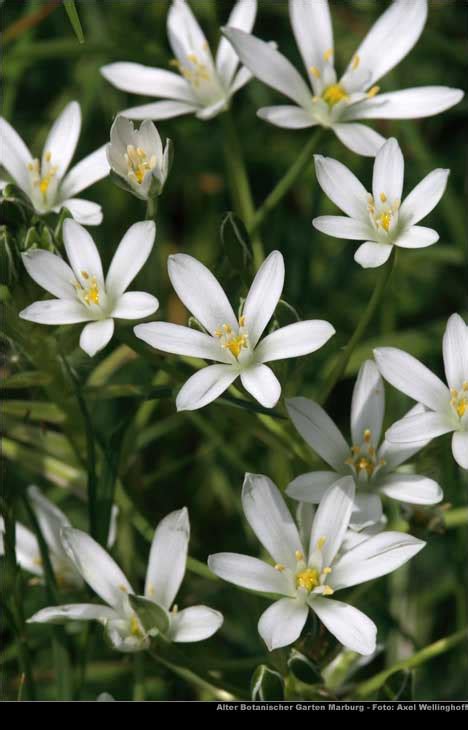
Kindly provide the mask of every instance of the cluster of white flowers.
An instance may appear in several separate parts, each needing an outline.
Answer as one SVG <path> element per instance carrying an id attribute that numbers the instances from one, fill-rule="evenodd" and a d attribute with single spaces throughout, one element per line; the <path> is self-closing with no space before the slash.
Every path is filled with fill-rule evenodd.
<path id="1" fill-rule="evenodd" d="M 347 216 L 320 216 L 313 221 L 314 228 L 331 236 L 363 241 L 354 258 L 363 267 L 381 266 L 395 247 L 420 249 L 438 241 L 437 231 L 417 225 L 439 202 L 447 184 L 449 170 L 432 170 L 402 202 L 404 159 L 396 138 L 388 140 L 356 119 L 413 119 L 442 112 L 460 101 L 463 92 L 443 87 L 425 87 L 381 94 L 376 83 L 410 51 L 422 32 L 427 14 L 427 0 L 395 0 L 370 30 L 340 78 L 335 71 L 332 26 L 327 0 L 289 0 L 290 23 L 307 71 L 310 87 L 275 46 L 251 35 L 257 11 L 257 0 L 237 0 L 214 59 L 203 33 L 185 0 L 173 0 L 168 16 L 168 35 L 179 73 L 123 62 L 102 67 L 103 76 L 120 90 L 157 97 L 163 100 L 123 111 L 113 123 L 109 142 L 67 172 L 80 134 L 80 106 L 72 101 L 53 124 L 39 162 L 8 123 L 0 118 L 0 163 L 40 216 L 66 208 L 73 217 L 63 221 L 63 244 L 69 264 L 60 253 L 34 248 L 23 253 L 24 266 L 33 280 L 55 298 L 35 302 L 19 313 L 24 320 L 49 325 L 84 323 L 79 345 L 91 357 L 109 345 L 117 319 L 140 320 L 154 315 L 160 304 L 151 293 L 126 290 L 149 259 L 157 233 L 153 220 L 134 223 L 123 237 L 104 276 L 99 250 L 83 225 L 97 225 L 103 220 L 100 205 L 73 197 L 109 173 L 127 190 L 146 202 L 162 194 L 171 163 L 171 141 L 164 145 L 152 121 L 191 113 L 206 121 L 228 109 L 234 94 L 254 76 L 294 101 L 294 105 L 261 108 L 257 115 L 277 126 L 291 128 L 320 126 L 332 129 L 342 143 L 358 154 L 375 156 L 371 194 L 341 162 L 316 154 L 315 171 L 321 189 Z M 302 397 L 287 398 L 286 407 L 295 428 L 329 468 L 298 475 L 286 488 L 286 494 L 299 502 L 297 527 L 278 488 L 267 476 L 246 474 L 241 499 L 246 518 L 272 562 L 233 553 L 210 555 L 208 565 L 218 577 L 248 589 L 279 596 L 260 618 L 258 630 L 270 651 L 297 641 L 311 609 L 342 645 L 367 656 L 375 651 L 377 628 L 371 620 L 355 608 L 330 597 L 337 591 L 392 572 L 419 552 L 425 543 L 407 534 L 387 530 L 381 495 L 413 505 L 435 505 L 443 499 L 442 487 L 434 480 L 401 466 L 437 436 L 453 432 L 452 449 L 457 465 L 468 470 L 468 328 L 461 316 L 451 315 L 442 342 L 448 387 L 410 354 L 393 348 L 378 348 L 359 370 L 351 405 L 351 441 L 347 442 L 320 404 Z M 282 387 L 268 363 L 308 355 L 325 345 L 336 330 L 324 320 L 305 320 L 266 332 L 284 289 L 285 269 L 282 253 L 273 250 L 260 267 L 240 308 L 233 308 L 220 284 L 208 268 L 187 253 L 169 256 L 168 273 L 175 292 L 197 322 L 197 329 L 157 320 L 136 325 L 134 335 L 157 350 L 213 363 L 196 371 L 181 388 L 176 399 L 177 411 L 200 409 L 221 396 L 239 376 L 245 391 L 268 410 L 278 403 Z M 145 650 L 157 634 L 174 643 L 208 639 L 222 626 L 223 616 L 212 608 L 198 605 L 178 611 L 174 601 L 185 572 L 190 526 L 186 508 L 171 513 L 160 522 L 154 533 L 143 595 L 135 594 L 125 575 L 103 547 L 83 531 L 72 528 L 66 516 L 32 486 L 28 495 L 47 547 L 58 585 L 82 589 L 86 582 L 105 604 L 81 603 L 44 608 L 28 620 L 34 623 L 95 620 L 101 623 L 113 648 L 125 652 Z M 43 575 L 41 548 L 34 534 L 20 523 L 16 525 L 17 562 L 39 580 Z M 385 398 L 382 377 L 417 404 L 382 436 Z M 112 521 L 108 544 L 110 550 L 116 534 Z M 129 119 L 144 120 L 138 130 Z"/>

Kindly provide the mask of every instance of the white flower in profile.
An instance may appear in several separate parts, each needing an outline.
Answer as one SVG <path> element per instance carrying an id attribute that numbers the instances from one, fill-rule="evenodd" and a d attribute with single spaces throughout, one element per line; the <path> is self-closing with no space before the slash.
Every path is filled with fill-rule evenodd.
<path id="1" fill-rule="evenodd" d="M 110 135 L 110 141 L 106 149 L 108 162 L 112 170 L 124 180 L 126 184 L 136 196 L 144 200 L 160 194 L 164 186 L 169 171 L 171 140 L 167 140 L 164 150 L 158 130 L 150 120 L 143 121 L 138 130 L 134 129 L 133 123 L 128 119 L 118 115 L 111 128 Z"/>
<path id="2" fill-rule="evenodd" d="M 322 499 L 309 529 L 302 539 L 279 490 L 267 476 L 246 474 L 242 494 L 243 509 L 248 522 L 263 546 L 272 559 L 273 565 L 249 556 L 232 553 L 218 553 L 209 557 L 208 564 L 211 570 L 222 579 L 251 590 L 282 596 L 262 614 L 257 628 L 270 651 L 292 644 L 299 638 L 310 610 L 314 612 L 326 627 L 345 647 L 364 655 L 373 654 L 376 644 L 376 626 L 365 614 L 350 605 L 330 598 L 338 590 L 359 584 L 386 574 L 401 566 L 422 549 L 425 543 L 409 535 L 393 531 L 383 532 L 364 540 L 350 551 L 341 550 L 353 508 L 355 487 L 352 477 L 345 477 L 328 489 Z"/>
<path id="3" fill-rule="evenodd" d="M 250 80 L 252 74 L 245 68 L 238 69 L 239 60 L 235 52 L 226 39 L 222 38 L 214 60 L 206 38 L 188 4 L 183 0 L 174 0 L 168 13 L 167 28 L 169 42 L 176 58 L 171 63 L 180 74 L 135 63 L 123 62 L 112 63 L 101 68 L 102 75 L 115 87 L 131 93 L 159 97 L 163 100 L 124 110 L 121 114 L 133 119 L 165 119 L 192 113 L 199 119 L 209 120 L 229 107 L 232 96 Z M 256 0 L 237 0 L 228 21 L 230 25 L 250 32 L 255 20 L 257 5 Z"/>
<path id="4" fill-rule="evenodd" d="M 318 470 L 297 476 L 288 486 L 286 492 L 289 496 L 302 502 L 319 503 L 329 486 L 348 474 L 354 478 L 357 490 L 351 523 L 354 528 L 378 522 L 382 516 L 381 494 L 406 503 L 421 505 L 431 505 L 440 502 L 443 496 L 441 487 L 432 479 L 405 471 L 398 471 L 399 467 L 428 443 L 429 439 L 422 440 L 421 433 L 405 446 L 391 444 L 385 439 L 380 443 L 385 406 L 384 384 L 375 363 L 368 359 L 360 368 L 352 396 L 351 413 L 351 426 L 352 446 L 348 444 L 335 424 L 322 407 L 313 401 L 302 397 L 286 399 L 286 407 L 294 426 L 310 447 L 332 468 L 328 471 Z M 425 411 L 421 405 L 410 410 L 405 419 Z"/>
<path id="5" fill-rule="evenodd" d="M 159 306 L 156 297 L 144 292 L 125 291 L 147 260 L 153 247 L 156 231 L 154 221 L 139 222 L 131 226 L 122 239 L 114 255 L 105 280 L 98 250 L 89 233 L 75 221 L 66 218 L 63 225 L 63 239 L 70 266 L 59 256 L 40 249 L 32 249 L 22 255 L 24 265 L 34 281 L 57 298 L 37 301 L 20 312 L 19 316 L 23 319 L 42 324 L 54 325 L 90 322 L 82 329 L 79 346 L 91 357 L 106 346 L 112 337 L 114 330 L 114 319 L 141 319 L 154 313 Z"/>
<path id="6" fill-rule="evenodd" d="M 283 327 L 260 339 L 277 306 L 284 284 L 284 261 L 280 252 L 274 251 L 266 259 L 258 271 L 246 297 L 240 317 L 236 317 L 223 289 L 210 271 L 193 257 L 185 254 L 177 254 L 169 257 L 168 270 L 170 280 L 179 298 L 203 327 L 205 332 L 167 322 L 157 322 L 139 325 L 134 328 L 135 335 L 153 347 L 165 352 L 201 358 L 219 363 L 203 368 L 190 377 L 179 392 L 176 401 L 177 410 L 193 410 L 203 407 L 217 398 L 240 376 L 244 388 L 264 407 L 271 408 L 277 403 L 281 393 L 281 386 L 273 371 L 264 363 L 309 354 L 324 345 L 336 330 L 324 320 L 312 320 L 299 322 Z"/>
<path id="7" fill-rule="evenodd" d="M 114 649 L 124 652 L 140 651 L 149 647 L 152 636 L 163 633 L 165 639 L 174 642 L 195 642 L 209 638 L 219 629 L 223 621 L 222 613 L 203 605 L 194 606 L 179 611 L 173 603 L 185 573 L 190 527 L 187 509 L 183 508 L 168 515 L 160 522 L 153 537 L 146 577 L 144 596 L 146 602 L 156 607 L 163 620 L 165 630 L 154 628 L 146 630 L 130 602 L 134 591 L 120 568 L 106 551 L 87 534 L 79 530 L 67 528 L 62 531 L 63 546 L 82 578 L 107 605 L 93 604 L 72 604 L 45 608 L 32 616 L 28 623 L 64 623 L 70 620 L 97 620 L 104 626 L 106 635 Z"/>
<path id="8" fill-rule="evenodd" d="M 422 437 L 428 440 L 453 431 L 452 442 L 453 457 L 460 467 L 468 470 L 468 329 L 463 319 L 457 314 L 453 314 L 448 320 L 443 339 L 443 355 L 445 371 L 448 387 L 433 373 L 417 359 L 400 349 L 386 347 L 374 349 L 374 355 L 381 374 L 395 388 L 424 405 L 424 411 L 398 421 L 386 432 L 386 438 L 391 444 L 406 448 L 410 442 Z"/>
<path id="9" fill-rule="evenodd" d="M 397 141 L 391 137 L 379 150 L 374 162 L 372 194 L 368 193 L 362 184 L 346 166 L 336 160 L 315 155 L 315 166 L 318 182 L 325 193 L 347 216 L 321 216 L 313 219 L 313 226 L 322 233 L 343 239 L 364 240 L 355 253 L 354 260 L 365 268 L 378 267 L 387 261 L 394 245 L 401 248 L 423 248 L 436 243 L 440 237 L 436 231 L 416 224 L 433 210 L 443 196 L 450 170 L 437 168 L 420 181 L 401 203 L 404 178 L 404 159 Z"/>
<path id="10" fill-rule="evenodd" d="M 374 156 L 385 140 L 379 133 L 356 121 L 363 119 L 410 119 L 429 116 L 439 113 L 458 103 L 464 95 L 461 90 L 440 86 L 428 86 L 381 94 L 376 82 L 400 62 L 414 46 L 422 32 L 427 16 L 427 0 L 395 0 L 375 23 L 356 51 L 343 75 L 338 79 L 334 64 L 334 48 L 332 24 L 327 0 L 289 0 L 289 13 L 294 36 L 305 65 L 309 85 L 287 59 L 275 48 L 245 31 L 229 27 L 223 29 L 223 33 L 231 42 L 241 61 L 259 80 L 288 97 L 294 104 L 262 108 L 257 113 L 259 117 L 277 126 L 296 129 L 320 125 L 333 131 L 344 145 L 360 155 Z"/>
<path id="11" fill-rule="evenodd" d="M 75 151 L 81 129 L 81 111 L 78 102 L 72 101 L 65 108 L 53 124 L 45 142 L 41 160 L 33 158 L 28 148 L 18 134 L 4 118 L 0 117 L 0 163 L 18 186 L 30 200 L 37 214 L 42 215 L 51 212 L 57 213 L 64 207 L 68 209 L 75 220 L 84 225 L 100 225 L 103 216 L 101 206 L 93 202 L 74 197 L 79 193 L 107 175 L 109 171 L 104 145 L 87 156 L 67 172 Z"/>

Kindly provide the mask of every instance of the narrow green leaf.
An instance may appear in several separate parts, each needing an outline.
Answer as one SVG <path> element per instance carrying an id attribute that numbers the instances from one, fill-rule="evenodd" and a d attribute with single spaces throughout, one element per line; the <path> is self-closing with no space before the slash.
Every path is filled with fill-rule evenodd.
<path id="1" fill-rule="evenodd" d="M 85 42 L 83 31 L 74 0 L 64 0 L 64 6 L 71 24 L 79 42 L 81 44 Z"/>

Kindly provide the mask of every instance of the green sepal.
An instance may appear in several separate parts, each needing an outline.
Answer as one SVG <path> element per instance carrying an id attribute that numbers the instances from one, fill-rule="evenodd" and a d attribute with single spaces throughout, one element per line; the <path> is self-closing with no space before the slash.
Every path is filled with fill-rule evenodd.
<path id="1" fill-rule="evenodd" d="M 163 608 L 156 603 L 144 597 L 131 594 L 129 597 L 130 604 L 138 616 L 145 631 L 148 635 L 153 636 L 159 633 L 164 635 L 168 632 L 170 624 L 170 618 L 167 610 Z"/>
<path id="2" fill-rule="evenodd" d="M 279 701 L 284 699 L 284 681 L 282 675 L 265 665 L 259 665 L 253 673 L 251 681 L 251 697 L 253 701 Z"/>

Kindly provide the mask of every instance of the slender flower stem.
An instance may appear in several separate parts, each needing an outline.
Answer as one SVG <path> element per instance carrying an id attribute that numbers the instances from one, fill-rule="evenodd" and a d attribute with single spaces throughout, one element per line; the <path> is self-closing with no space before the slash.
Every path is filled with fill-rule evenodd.
<path id="1" fill-rule="evenodd" d="M 320 403 L 325 403 L 334 388 L 343 375 L 353 352 L 373 317 L 381 301 L 388 281 L 393 269 L 395 258 L 395 247 L 392 252 L 387 262 L 382 268 L 378 278 L 376 282 L 374 290 L 366 308 L 362 315 L 354 332 L 351 338 L 338 359 L 325 384 L 321 394 Z"/>
<path id="2" fill-rule="evenodd" d="M 158 199 L 156 198 L 149 197 L 147 201 L 145 220 L 155 220 L 157 212 L 158 204 Z"/>
<path id="3" fill-rule="evenodd" d="M 133 697 L 133 701 L 145 701 L 145 680 L 144 661 L 144 657 L 142 653 L 138 652 L 133 656 L 134 666 L 134 676 Z"/>
<path id="4" fill-rule="evenodd" d="M 299 155 L 286 173 L 279 181 L 265 200 L 255 213 L 250 223 L 247 227 L 251 236 L 255 233 L 269 214 L 278 204 L 298 179 L 311 161 L 312 157 L 323 134 L 323 130 L 319 127 L 315 132 L 304 147 Z"/>

